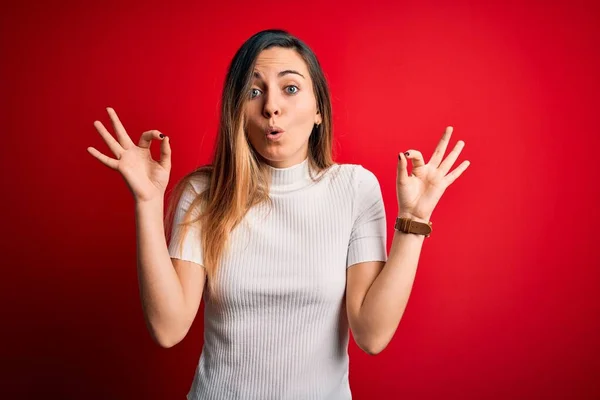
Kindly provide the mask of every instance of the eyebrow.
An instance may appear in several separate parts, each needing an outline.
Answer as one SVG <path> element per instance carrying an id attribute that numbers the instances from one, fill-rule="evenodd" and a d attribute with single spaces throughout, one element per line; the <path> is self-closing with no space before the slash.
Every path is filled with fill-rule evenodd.
<path id="1" fill-rule="evenodd" d="M 284 70 L 280 72 L 279 72 L 277 76 L 280 77 L 290 74 L 296 74 L 300 76 L 305 79 L 306 79 L 302 74 L 295 70 Z M 255 71 L 254 72 L 253 74 L 254 78 L 262 79 L 259 72 Z"/>

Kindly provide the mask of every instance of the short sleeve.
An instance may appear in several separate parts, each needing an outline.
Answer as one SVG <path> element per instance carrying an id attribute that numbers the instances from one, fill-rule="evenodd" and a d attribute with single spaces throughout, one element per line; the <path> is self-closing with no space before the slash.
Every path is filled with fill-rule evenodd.
<path id="1" fill-rule="evenodd" d="M 200 238 L 200 228 L 197 222 L 188 227 L 184 238 L 182 247 L 180 247 L 180 240 L 184 227 L 179 224 L 183 221 L 186 213 L 194 199 L 203 188 L 198 177 L 192 177 L 186 186 L 179 200 L 174 214 L 171 238 L 168 248 L 169 257 L 193 262 L 203 266 L 203 253 Z M 194 211 L 191 216 L 196 217 L 199 215 L 199 211 Z"/>
<path id="2" fill-rule="evenodd" d="M 361 166 L 357 166 L 356 175 L 356 186 L 355 201 L 353 217 L 353 227 L 351 233 L 348 250 L 347 263 L 347 268 L 357 263 L 372 261 L 387 261 L 387 252 L 386 248 L 387 240 L 387 231 L 385 211 L 381 189 L 377 178 L 373 173 Z"/>

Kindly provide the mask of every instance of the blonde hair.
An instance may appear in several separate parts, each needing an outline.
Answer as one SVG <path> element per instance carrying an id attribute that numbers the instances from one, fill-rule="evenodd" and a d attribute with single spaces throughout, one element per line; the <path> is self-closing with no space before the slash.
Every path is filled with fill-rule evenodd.
<path id="1" fill-rule="evenodd" d="M 240 47 L 229 66 L 222 95 L 222 107 L 217 141 L 212 164 L 202 166 L 187 174 L 176 183 L 169 197 L 165 225 L 167 240 L 171 239 L 173 218 L 180 199 L 191 179 L 200 178 L 208 183 L 205 189 L 196 195 L 185 215 L 181 224 L 182 230 L 177 245 L 182 248 L 184 238 L 192 224 L 199 224 L 200 236 L 199 240 L 203 250 L 203 263 L 207 273 L 209 293 L 212 298 L 218 299 L 216 278 L 223 252 L 227 250 L 229 234 L 242 220 L 250 208 L 264 202 L 270 202 L 269 192 L 270 178 L 268 170 L 258 154 L 251 145 L 245 133 L 244 107 L 252 81 L 252 75 L 257 56 L 263 50 L 276 46 L 295 49 L 307 64 L 312 81 L 318 109 L 322 118 L 322 124 L 314 126 L 309 139 L 308 161 L 310 171 L 323 172 L 335 164 L 333 158 L 333 135 L 331 102 L 327 82 L 316 56 L 309 47 L 297 38 L 282 30 L 267 30 L 255 34 Z M 202 210 L 196 217 L 192 217 L 193 210 Z"/>

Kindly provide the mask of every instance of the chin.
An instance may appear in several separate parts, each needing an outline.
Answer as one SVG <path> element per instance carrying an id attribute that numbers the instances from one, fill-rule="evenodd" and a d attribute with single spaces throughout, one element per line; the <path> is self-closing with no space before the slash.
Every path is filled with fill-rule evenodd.
<path id="1" fill-rule="evenodd" d="M 307 137 L 306 142 L 303 147 L 303 143 L 290 143 L 289 141 L 293 137 L 285 138 L 281 138 L 284 139 L 274 143 L 267 143 L 264 136 L 258 137 L 254 136 L 250 142 L 255 152 L 259 155 L 259 159 L 270 164 L 286 164 L 286 161 L 298 158 L 302 158 L 299 162 L 303 160 L 303 158 L 299 156 L 303 151 L 308 152 L 308 139 Z"/>
<path id="2" fill-rule="evenodd" d="M 265 149 L 264 148 L 257 152 L 264 163 L 265 162 L 271 165 L 278 164 L 286 164 L 286 162 L 296 157 L 296 153 L 291 153 L 281 148 L 277 148 Z"/>
<path id="3" fill-rule="evenodd" d="M 268 151 L 262 151 L 258 153 L 261 157 L 263 161 L 272 163 L 273 162 L 278 162 L 276 163 L 282 162 L 290 158 L 290 156 L 282 153 L 281 151 L 270 151 L 266 150 Z"/>

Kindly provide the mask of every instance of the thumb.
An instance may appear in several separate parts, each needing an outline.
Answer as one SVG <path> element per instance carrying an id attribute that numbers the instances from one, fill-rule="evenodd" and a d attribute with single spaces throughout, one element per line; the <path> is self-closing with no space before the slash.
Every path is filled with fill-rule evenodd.
<path id="1" fill-rule="evenodd" d="M 171 167 L 171 155 L 170 138 L 169 136 L 165 136 L 161 142 L 160 151 L 160 157 L 159 164 L 164 168 L 169 171 L 170 171 Z"/>

